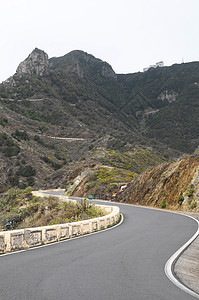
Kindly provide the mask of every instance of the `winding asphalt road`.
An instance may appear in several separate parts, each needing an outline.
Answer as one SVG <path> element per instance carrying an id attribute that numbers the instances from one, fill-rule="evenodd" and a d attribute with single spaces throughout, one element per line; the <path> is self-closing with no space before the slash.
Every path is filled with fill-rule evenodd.
<path id="1" fill-rule="evenodd" d="M 197 231 L 197 223 L 188 217 L 157 210 L 119 204 L 121 211 L 124 216 L 123 224 L 113 229 L 95 234 L 73 239 L 63 242 L 0 257 L 0 300 L 8 300 L 57 300 L 161 300 L 190 300 L 194 298 L 177 287 L 167 278 L 164 272 L 164 267 L 169 257 L 187 241 Z"/>

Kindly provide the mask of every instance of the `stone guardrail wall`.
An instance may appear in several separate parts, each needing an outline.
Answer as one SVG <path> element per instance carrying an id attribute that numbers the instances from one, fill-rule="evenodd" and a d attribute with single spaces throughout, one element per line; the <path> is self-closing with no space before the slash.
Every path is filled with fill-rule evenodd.
<path id="1" fill-rule="evenodd" d="M 118 206 L 113 206 L 95 205 L 109 213 L 102 217 L 69 223 L 54 225 L 31 228 L 27 228 L 23 229 L 7 231 L 0 232 L 0 254 L 8 252 L 16 251 L 26 249 L 37 246 L 59 241 L 94 232 L 107 228 L 113 225 L 119 221 L 120 215 L 120 210 Z M 38 191 L 37 196 L 43 196 L 45 195 L 39 192 Z"/>

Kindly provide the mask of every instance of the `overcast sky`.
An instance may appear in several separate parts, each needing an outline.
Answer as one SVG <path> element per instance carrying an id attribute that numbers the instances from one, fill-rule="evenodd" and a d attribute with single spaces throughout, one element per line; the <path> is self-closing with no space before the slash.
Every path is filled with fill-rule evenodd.
<path id="1" fill-rule="evenodd" d="M 0 57 L 0 82 L 14 74 L 19 63 L 24 60 L 35 47 L 42 49 L 51 57 L 64 55 L 69 52 L 77 49 L 85 51 L 111 64 L 116 73 L 131 73 L 139 71 L 148 66 L 162 60 L 167 65 L 184 62 L 199 61 L 199 0 L 55 0 L 0 0 L 0 34 L 1 38 Z"/>

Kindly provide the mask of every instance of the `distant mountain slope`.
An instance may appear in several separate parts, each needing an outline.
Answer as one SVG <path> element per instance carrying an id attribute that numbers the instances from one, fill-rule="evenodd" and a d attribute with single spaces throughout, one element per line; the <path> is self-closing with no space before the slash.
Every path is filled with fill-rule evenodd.
<path id="1" fill-rule="evenodd" d="M 197 62 L 153 69 L 143 73 L 127 74 L 116 74 L 109 64 L 83 51 L 75 50 L 61 57 L 49 58 L 45 52 L 36 48 L 18 67 L 16 73 L 0 85 L 0 132 L 1 186 L 18 184 L 24 186 L 30 184 L 39 186 L 48 186 L 53 182 L 58 186 L 57 172 L 62 173 L 60 181 L 63 185 L 70 163 L 83 159 L 88 151 L 101 147 L 123 151 L 130 151 L 137 145 L 141 145 L 141 148 L 149 147 L 158 151 L 167 159 L 185 153 L 191 153 L 196 149 L 199 143 L 199 104 L 199 63 Z M 35 175 L 28 177 L 20 175 L 19 165 L 30 165 L 35 168 Z M 71 142 L 54 139 L 48 137 L 77 138 L 84 139 Z M 46 174 L 44 182 L 40 180 Z M 17 161 L 21 156 L 21 162 Z M 12 166 L 10 160 L 12 156 Z"/>
<path id="2" fill-rule="evenodd" d="M 16 112 L 29 118 L 48 123 L 65 126 L 64 132 L 70 131 L 73 126 L 75 136 L 80 136 L 82 133 L 91 131 L 91 135 L 101 135 L 108 134 L 112 136 L 120 136 L 120 139 L 127 140 L 131 135 L 133 140 L 136 136 L 139 137 L 139 133 L 131 126 L 132 120 L 127 118 L 120 110 L 118 106 L 114 103 L 121 92 L 116 79 L 116 75 L 110 66 L 100 60 L 96 59 L 92 56 L 80 51 L 75 51 L 61 58 L 54 58 L 49 61 L 49 67 L 44 59 L 40 58 L 44 53 L 35 49 L 29 57 L 32 63 L 28 63 L 28 58 L 21 65 L 25 65 L 24 69 L 20 66 L 20 70 L 25 70 L 24 73 L 18 72 L 0 86 L 0 92 L 1 98 L 8 107 Z M 39 69 L 46 71 L 42 76 L 37 74 L 38 64 L 39 58 L 42 64 Z M 29 72 L 35 76 L 27 74 L 27 64 L 32 68 Z M 110 87 L 114 91 L 114 98 L 109 91 Z M 43 101 L 32 101 L 35 99 L 43 99 Z M 70 118 L 74 122 L 69 122 Z M 34 57 L 39 56 L 38 60 Z"/>
<path id="3" fill-rule="evenodd" d="M 128 95 L 128 98 L 122 110 L 127 114 L 135 113 L 138 119 L 140 126 L 140 131 L 146 138 L 156 139 L 172 148 L 180 150 L 184 152 L 192 152 L 199 144 L 199 66 L 199 62 L 194 62 L 178 65 L 174 65 L 170 67 L 157 68 L 155 69 L 151 68 L 147 72 L 123 75 L 118 75 L 118 81 L 121 83 Z"/>
<path id="4" fill-rule="evenodd" d="M 151 144 L 159 142 L 174 149 L 184 152 L 193 152 L 199 143 L 198 131 L 199 127 L 199 62 L 195 62 L 167 67 L 151 69 L 144 73 L 124 74 L 116 74 L 109 64 L 85 52 L 76 50 L 69 53 L 62 57 L 47 59 L 47 53 L 36 48 L 25 61 L 20 64 L 15 75 L 0 85 L 0 97 L 8 104 L 5 99 L 28 100 L 30 108 L 24 108 L 23 103 L 15 103 L 18 112 L 32 118 L 36 118 L 43 121 L 66 124 L 65 116 L 71 117 L 89 130 L 99 134 L 110 134 L 118 139 L 118 134 L 124 142 Z M 33 98 L 44 98 L 52 104 L 48 107 L 37 102 L 37 107 L 29 101 Z M 78 133 L 82 133 L 81 127 Z M 30 114 L 30 110 L 35 111 Z"/>

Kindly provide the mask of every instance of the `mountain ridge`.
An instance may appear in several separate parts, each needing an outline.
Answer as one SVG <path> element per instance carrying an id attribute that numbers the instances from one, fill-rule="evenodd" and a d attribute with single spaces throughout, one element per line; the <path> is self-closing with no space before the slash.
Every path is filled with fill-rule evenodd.
<path id="1" fill-rule="evenodd" d="M 167 160 L 179 156 L 183 153 L 191 153 L 198 147 L 199 141 L 198 133 L 199 127 L 198 114 L 199 116 L 199 62 L 152 69 L 144 73 L 116 74 L 109 64 L 83 51 L 75 50 L 61 57 L 47 59 L 47 54 L 42 50 L 36 48 L 18 67 L 16 73 L 0 85 L 0 158 L 2 163 L 1 174 L 2 186 L 14 184 L 24 186 L 29 183 L 39 187 L 48 187 L 52 184 L 64 186 L 70 173 L 71 164 L 84 160 L 89 163 L 89 155 L 84 155 L 95 149 L 101 148 L 116 150 L 123 152 L 130 151 L 138 146 L 144 149 L 151 149 L 158 153 Z M 85 140 L 69 142 L 59 139 L 53 139 L 49 137 L 68 138 L 82 138 Z M 22 176 L 26 173 L 24 168 L 30 166 L 35 169 L 36 175 L 32 175 L 29 167 L 29 176 Z M 14 163 L 14 167 L 10 163 L 10 156 Z M 44 175 L 45 180 L 41 182 Z"/>
<path id="2" fill-rule="evenodd" d="M 61 57 L 47 59 L 47 54 L 43 51 L 35 48 L 29 56 L 19 65 L 15 74 L 2 84 L 0 86 L 0 93 L 1 99 L 5 99 L 10 98 L 14 100 L 38 98 L 38 93 L 43 96 L 58 98 L 66 105 L 72 105 L 73 109 L 80 113 L 85 109 L 88 114 L 88 108 L 82 107 L 88 104 L 95 107 L 96 112 L 99 108 L 103 111 L 103 115 L 110 114 L 119 121 L 122 128 L 124 124 L 127 130 L 136 130 L 136 135 L 138 135 L 142 141 L 152 139 L 164 144 L 166 138 L 166 145 L 177 150 L 184 152 L 193 152 L 198 145 L 199 141 L 197 134 L 198 124 L 197 118 L 193 118 L 192 115 L 196 116 L 198 112 L 199 63 L 196 62 L 153 69 L 153 67 L 144 73 L 120 74 L 116 74 L 108 63 L 96 58 L 92 55 L 80 50 L 75 50 Z M 186 123 L 196 123 L 191 125 L 192 131 L 188 133 L 183 141 L 184 145 L 180 141 L 182 134 L 178 134 L 180 125 L 185 132 Z M 192 110 L 190 114 L 183 110 L 183 105 L 188 106 Z M 175 131 L 175 139 L 170 135 Z M 173 120 L 168 120 L 173 113 Z M 75 107 L 80 107 L 80 111 L 76 110 Z M 176 123 L 178 127 L 173 126 L 172 123 Z M 191 98 L 192 103 L 189 103 Z"/>

